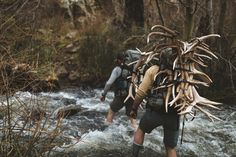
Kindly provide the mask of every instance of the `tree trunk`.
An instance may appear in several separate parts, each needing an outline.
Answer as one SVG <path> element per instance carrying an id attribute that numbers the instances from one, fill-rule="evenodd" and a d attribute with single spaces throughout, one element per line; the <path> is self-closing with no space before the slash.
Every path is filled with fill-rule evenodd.
<path id="1" fill-rule="evenodd" d="M 234 9 L 231 15 L 233 15 L 232 18 L 231 34 L 231 41 L 232 39 L 231 49 L 234 49 L 232 48 L 236 49 L 236 15 L 235 17 L 236 13 L 236 9 Z M 232 6 L 235 6 L 236 5 L 236 1 L 230 3 L 232 3 Z"/>
<path id="2" fill-rule="evenodd" d="M 218 35 L 219 33 L 222 37 L 222 38 L 220 41 L 219 39 L 217 43 L 220 54 L 222 54 L 222 52 L 224 48 L 222 48 L 222 42 L 224 42 L 224 32 L 223 34 L 224 28 L 224 24 L 226 12 L 227 4 L 227 0 L 221 0 L 220 3 L 220 13 L 219 18 L 218 31 Z"/>
<path id="3" fill-rule="evenodd" d="M 194 21 L 194 13 L 193 9 L 194 1 L 192 0 L 186 0 L 185 7 L 185 15 L 184 30 L 184 34 L 183 38 L 186 40 L 192 39 L 191 38 L 193 33 Z"/>
<path id="4" fill-rule="evenodd" d="M 209 20 L 210 26 L 209 31 L 210 29 L 210 34 L 213 34 L 214 32 L 214 27 L 213 12 L 213 4 L 212 0 L 208 0 L 208 10 Z"/>
<path id="5" fill-rule="evenodd" d="M 162 25 L 165 26 L 164 20 L 162 14 L 160 4 L 159 6 L 159 1 L 157 0 L 156 1 L 158 12 L 161 22 Z"/>
<path id="6" fill-rule="evenodd" d="M 131 28 L 133 26 L 143 27 L 144 25 L 144 5 L 143 0 L 125 0 L 125 7 L 124 24 L 129 28 Z"/>
<path id="7" fill-rule="evenodd" d="M 220 3 L 220 13 L 219 18 L 218 33 L 221 35 L 223 35 L 223 31 L 225 18 L 226 11 L 227 5 L 227 0 L 221 0 Z"/>

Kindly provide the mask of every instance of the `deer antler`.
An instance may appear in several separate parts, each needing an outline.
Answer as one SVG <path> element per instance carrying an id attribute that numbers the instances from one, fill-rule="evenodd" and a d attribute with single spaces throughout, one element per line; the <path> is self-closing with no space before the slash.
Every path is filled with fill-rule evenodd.
<path id="1" fill-rule="evenodd" d="M 130 98 L 132 98 L 134 101 L 133 88 L 133 83 L 131 83 L 129 87 L 128 94 L 125 100 L 124 99 L 124 103 Z"/>
<path id="2" fill-rule="evenodd" d="M 152 32 L 148 34 L 147 39 L 147 43 L 149 43 L 151 35 L 152 36 L 153 35 L 157 35 L 169 38 L 173 38 L 173 36 L 169 34 L 160 32 Z"/>
<path id="3" fill-rule="evenodd" d="M 139 50 L 141 54 L 146 56 L 145 62 L 141 70 L 143 70 L 149 62 L 159 56 L 160 52 L 168 48 L 172 48 L 172 52 L 174 50 L 176 54 L 173 62 L 172 69 L 166 70 L 165 69 L 160 71 L 155 75 L 155 79 L 162 74 L 166 75 L 165 76 L 158 87 L 153 90 L 166 89 L 165 100 L 165 109 L 168 113 L 168 107 L 173 106 L 177 109 L 178 114 L 182 115 L 186 114 L 190 114 L 191 116 L 195 116 L 193 111 L 195 108 L 207 115 L 211 120 L 215 119 L 220 120 L 219 118 L 211 114 L 201 107 L 207 107 L 215 109 L 221 109 L 215 105 L 219 105 L 222 103 L 215 102 L 208 99 L 200 96 L 197 91 L 195 87 L 199 85 L 208 86 L 213 82 L 209 76 L 205 73 L 196 68 L 195 66 L 207 67 L 207 64 L 205 63 L 205 59 L 209 59 L 212 60 L 212 56 L 217 59 L 218 57 L 210 50 L 208 45 L 203 41 L 212 37 L 221 37 L 217 34 L 211 34 L 195 38 L 187 42 L 187 41 L 176 40 L 177 32 L 166 27 L 160 25 L 156 25 L 151 28 L 153 32 L 149 33 L 147 37 L 147 43 L 149 43 L 151 37 L 163 37 L 168 39 L 172 39 L 170 43 L 160 44 L 156 46 L 152 46 L 152 51 L 148 52 L 142 52 Z M 198 75 L 199 80 L 194 77 Z M 157 31 L 153 31 L 153 30 L 160 29 Z"/>
<path id="4" fill-rule="evenodd" d="M 175 36 L 177 36 L 178 32 L 170 29 L 164 26 L 160 25 L 155 25 L 151 27 L 151 30 L 154 30 L 155 28 L 159 28 L 170 34 L 174 37 Z"/>

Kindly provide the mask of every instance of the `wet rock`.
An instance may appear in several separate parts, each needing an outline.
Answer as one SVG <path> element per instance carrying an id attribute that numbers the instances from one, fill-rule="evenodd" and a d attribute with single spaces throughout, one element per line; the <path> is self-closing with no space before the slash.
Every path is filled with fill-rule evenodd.
<path id="1" fill-rule="evenodd" d="M 76 104 L 76 100 L 75 99 L 63 98 L 62 98 L 61 102 L 66 106 L 74 104 Z"/>
<path id="2" fill-rule="evenodd" d="M 64 106 L 57 109 L 56 110 L 55 112 L 54 110 L 53 116 L 56 118 L 64 118 L 74 115 L 80 111 L 81 111 L 81 107 L 77 105 L 67 105 L 69 106 Z"/>

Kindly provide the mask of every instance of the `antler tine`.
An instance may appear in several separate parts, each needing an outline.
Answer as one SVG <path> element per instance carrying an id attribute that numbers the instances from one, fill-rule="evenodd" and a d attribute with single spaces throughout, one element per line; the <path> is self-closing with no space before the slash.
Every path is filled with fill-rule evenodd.
<path id="1" fill-rule="evenodd" d="M 195 107 L 206 115 L 207 115 L 207 117 L 211 119 L 212 122 L 214 122 L 214 119 L 221 121 L 223 121 L 223 120 L 217 117 L 206 111 L 197 105 Z"/>
<path id="2" fill-rule="evenodd" d="M 218 34 L 208 34 L 210 35 L 200 36 L 202 37 L 197 37 L 191 40 L 190 43 L 196 43 L 194 42 L 199 43 L 204 42 L 202 41 L 212 37 L 222 37 Z M 208 45 L 204 43 L 203 45 L 206 45 L 204 46 Z"/>
<path id="3" fill-rule="evenodd" d="M 137 51 L 142 55 L 146 55 L 146 52 L 142 52 L 140 49 L 136 48 Z"/>
<path id="4" fill-rule="evenodd" d="M 161 74 L 166 73 L 169 71 L 166 69 L 164 70 L 162 70 L 158 72 L 158 73 L 154 75 L 154 80 L 156 80 L 156 77 Z"/>
<path id="5" fill-rule="evenodd" d="M 206 48 L 199 46 L 196 47 L 196 48 L 205 52 L 206 52 L 206 53 L 211 55 L 217 59 L 219 58 L 214 54 L 214 53 L 209 50 L 206 49 Z"/>
<path id="6" fill-rule="evenodd" d="M 202 85 L 208 87 L 210 85 L 208 83 L 196 80 L 192 79 L 193 80 L 187 80 L 190 84 L 197 85 Z"/>
<path id="7" fill-rule="evenodd" d="M 212 83 L 213 82 L 209 76 L 203 72 L 200 71 L 195 68 L 194 63 L 190 63 L 190 67 L 191 71 L 190 74 L 193 74 L 202 76 L 207 79 L 208 83 Z"/>
<path id="8" fill-rule="evenodd" d="M 129 87 L 128 95 L 124 101 L 124 103 L 130 98 L 132 98 L 134 101 L 133 88 L 133 84 L 131 83 Z"/>
<path id="9" fill-rule="evenodd" d="M 198 37 L 193 39 L 189 42 L 184 42 L 180 41 L 182 44 L 183 42 L 184 48 L 183 54 L 185 54 L 191 51 L 191 50 L 197 46 L 202 42 L 204 42 L 202 41 L 211 37 L 220 37 L 220 35 L 216 34 L 209 34 L 211 35 L 201 36 L 203 37 Z"/>
<path id="10" fill-rule="evenodd" d="M 183 115 L 186 114 L 191 113 L 194 106 L 195 106 L 197 105 L 193 105 L 191 104 L 187 106 L 185 110 L 178 113 L 179 115 Z"/>
<path id="11" fill-rule="evenodd" d="M 152 32 L 148 34 L 147 38 L 147 42 L 148 44 L 150 40 L 150 36 L 154 35 L 158 35 L 169 38 L 173 38 L 173 35 L 167 34 L 168 33 L 156 32 Z"/>
<path id="12" fill-rule="evenodd" d="M 193 57 L 188 58 L 193 61 L 193 62 L 198 64 L 199 65 L 203 66 L 204 67 L 208 67 L 208 66 L 198 59 L 197 59 Z"/>
<path id="13" fill-rule="evenodd" d="M 177 68 L 177 63 L 179 59 L 179 56 L 177 56 L 174 61 L 173 64 L 172 68 L 173 70 Z"/>
<path id="14" fill-rule="evenodd" d="M 128 64 L 127 65 L 129 66 L 137 63 L 139 61 L 137 60 L 132 62 Z"/>
<path id="15" fill-rule="evenodd" d="M 211 47 L 203 41 L 198 45 L 207 49 L 208 49 Z"/>
<path id="16" fill-rule="evenodd" d="M 172 48 L 178 48 L 178 46 L 174 44 L 166 44 L 168 45 L 164 45 L 155 47 L 154 52 L 160 52 L 166 49 L 170 48 L 174 49 Z"/>
<path id="17" fill-rule="evenodd" d="M 218 110 L 222 110 L 220 108 L 211 104 L 199 103 L 199 105 L 208 107 L 213 108 Z"/>
<path id="18" fill-rule="evenodd" d="M 170 34 L 174 35 L 172 36 L 178 36 L 176 35 L 180 33 L 179 32 L 172 30 L 164 26 L 160 25 L 155 25 L 150 29 L 153 30 L 156 28 L 159 28 Z"/>
<path id="19" fill-rule="evenodd" d="M 199 57 L 202 58 L 202 57 L 205 58 L 212 60 L 212 58 L 206 55 L 197 53 L 194 53 L 194 55 Z"/>
<path id="20" fill-rule="evenodd" d="M 159 53 L 152 51 L 151 52 L 147 52 L 145 55 L 147 56 L 145 63 L 143 64 L 146 65 L 153 59 L 154 59 L 155 56 L 159 55 Z M 143 66 L 142 70 L 144 70 L 145 67 Z"/>
<path id="21" fill-rule="evenodd" d="M 170 107 L 176 102 L 183 97 L 183 92 L 184 91 L 180 90 L 177 95 L 177 96 L 173 98 L 171 102 L 168 103 L 168 104 Z"/>
<path id="22" fill-rule="evenodd" d="M 196 103 L 198 103 L 202 104 L 202 103 L 206 104 L 221 105 L 222 103 L 217 102 L 209 100 L 209 99 L 202 97 L 199 95 L 195 87 L 193 85 L 192 90 Z"/>
<path id="23" fill-rule="evenodd" d="M 173 88 L 169 87 L 168 86 L 167 91 L 165 98 L 165 111 L 168 112 L 168 106 L 169 104 L 168 103 L 171 95 L 171 91 L 172 89 Z"/>
<path id="24" fill-rule="evenodd" d="M 212 37 L 222 37 L 218 34 L 210 34 L 208 35 L 199 37 L 196 39 L 201 41 Z"/>

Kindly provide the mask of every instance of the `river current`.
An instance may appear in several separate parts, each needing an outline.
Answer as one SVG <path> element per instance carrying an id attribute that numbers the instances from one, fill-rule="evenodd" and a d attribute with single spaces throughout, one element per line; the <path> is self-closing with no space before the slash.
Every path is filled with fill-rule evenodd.
<path id="1" fill-rule="evenodd" d="M 82 109 L 77 113 L 64 119 L 63 120 L 61 128 L 63 137 L 67 137 L 69 140 L 59 147 L 55 147 L 51 153 L 51 156 L 64 157 L 62 156 L 77 157 L 131 157 L 131 153 L 134 129 L 131 127 L 127 117 L 126 117 L 124 108 L 117 113 L 112 124 L 108 126 L 104 123 L 105 117 L 109 108 L 109 104 L 113 98 L 113 93 L 109 92 L 104 103 L 99 100 L 102 90 L 98 89 L 81 89 L 69 88 L 56 92 L 34 94 L 27 92 L 17 92 L 15 95 L 23 101 L 27 103 L 33 97 L 38 100 L 46 102 L 49 106 L 47 109 L 47 115 L 52 115 L 60 107 L 68 105 L 74 105 L 78 106 Z M 177 152 L 179 157 L 236 157 L 236 104 L 230 105 L 222 105 L 220 111 L 216 110 L 209 111 L 224 121 L 219 121 L 211 122 L 206 116 L 199 112 L 197 112 L 196 118 L 192 121 L 185 121 L 184 130 L 183 127 L 182 118 L 181 118 L 179 142 L 178 141 Z M 154 129 L 150 134 L 146 134 L 144 144 L 144 149 L 140 152 L 140 157 L 160 157 L 165 156 L 165 149 L 163 145 L 163 131 L 161 127 Z M 145 111 L 143 110 L 139 110 L 138 121 Z M 53 121 L 55 119 L 52 118 L 49 120 Z"/>

